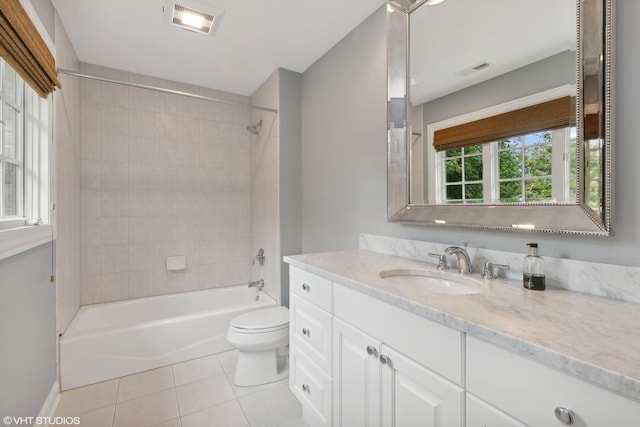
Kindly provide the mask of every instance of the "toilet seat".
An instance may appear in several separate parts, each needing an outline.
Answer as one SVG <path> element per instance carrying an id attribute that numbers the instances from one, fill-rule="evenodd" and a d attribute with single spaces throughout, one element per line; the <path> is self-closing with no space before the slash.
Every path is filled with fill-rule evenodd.
<path id="1" fill-rule="evenodd" d="M 247 312 L 231 320 L 230 325 L 233 332 L 249 334 L 267 333 L 281 330 L 289 328 L 289 313 L 287 307 L 274 307 Z"/>

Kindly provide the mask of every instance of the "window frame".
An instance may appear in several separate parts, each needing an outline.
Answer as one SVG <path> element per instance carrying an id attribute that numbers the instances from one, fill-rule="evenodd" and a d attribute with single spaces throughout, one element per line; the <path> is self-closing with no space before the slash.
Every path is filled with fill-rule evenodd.
<path id="1" fill-rule="evenodd" d="M 52 97 L 42 98 L 16 73 L 20 88 L 19 95 L 21 99 L 18 106 L 5 99 L 5 87 L 0 87 L 0 109 L 4 108 L 5 102 L 15 109 L 19 108 L 20 118 L 16 131 L 19 135 L 18 142 L 18 154 L 15 159 L 10 159 L 2 153 L 0 157 L 0 174 L 7 163 L 19 164 L 18 206 L 17 215 L 3 216 L 4 210 L 2 204 L 5 198 L 1 195 L 4 176 L 0 175 L 0 260 L 43 244 L 53 240 L 52 216 L 50 206 L 53 178 L 51 163 L 53 154 L 52 133 Z M 0 68 L 3 68 L 4 59 L 0 59 Z M 4 136 L 3 133 L 0 137 L 0 145 Z"/>

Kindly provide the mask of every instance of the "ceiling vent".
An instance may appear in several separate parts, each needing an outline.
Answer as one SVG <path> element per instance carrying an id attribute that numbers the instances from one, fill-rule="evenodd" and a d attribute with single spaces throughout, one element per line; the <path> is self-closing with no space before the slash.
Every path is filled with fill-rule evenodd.
<path id="1" fill-rule="evenodd" d="M 455 75 L 462 77 L 465 77 L 475 72 L 481 71 L 482 70 L 490 66 L 490 64 L 486 61 L 484 61 L 480 63 L 456 72 Z"/>
<path id="2" fill-rule="evenodd" d="M 218 27 L 220 19 L 224 11 L 219 9 L 189 1 L 180 1 L 180 3 L 176 3 L 169 1 L 164 4 L 163 8 L 165 20 L 176 26 L 186 30 L 207 35 L 213 35 Z"/>

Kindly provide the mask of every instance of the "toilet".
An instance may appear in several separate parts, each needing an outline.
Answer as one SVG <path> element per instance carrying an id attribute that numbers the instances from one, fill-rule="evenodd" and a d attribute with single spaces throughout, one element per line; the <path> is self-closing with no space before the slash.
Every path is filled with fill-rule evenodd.
<path id="1" fill-rule="evenodd" d="M 277 381 L 288 377 L 289 314 L 289 310 L 285 307 L 273 307 L 248 312 L 238 316 L 231 320 L 227 335 L 228 342 L 239 350 L 239 354 L 234 381 L 236 386 L 253 386 Z"/>

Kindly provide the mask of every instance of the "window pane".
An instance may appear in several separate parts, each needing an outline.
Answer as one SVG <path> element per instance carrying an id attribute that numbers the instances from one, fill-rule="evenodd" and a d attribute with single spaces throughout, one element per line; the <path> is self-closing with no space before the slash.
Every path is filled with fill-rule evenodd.
<path id="1" fill-rule="evenodd" d="M 2 198 L 3 196 L 3 203 L 4 211 L 1 216 L 14 216 L 18 215 L 18 179 L 19 167 L 6 161 L 4 164 Z"/>
<path id="2" fill-rule="evenodd" d="M 462 162 L 460 158 L 455 159 L 450 159 L 446 161 L 446 182 L 460 182 L 462 179 Z"/>
<path id="3" fill-rule="evenodd" d="M 483 203 L 483 186 L 480 182 L 479 184 L 467 184 L 465 187 L 465 196 L 466 202 L 477 203 Z"/>
<path id="4" fill-rule="evenodd" d="M 472 154 L 481 153 L 483 148 L 481 144 L 477 145 L 476 145 L 465 147 L 464 148 L 464 153 L 465 155 Z"/>
<path id="5" fill-rule="evenodd" d="M 483 164 L 483 159 L 481 155 L 476 155 L 478 156 L 466 157 L 464 158 L 465 168 L 465 181 L 477 181 L 482 180 Z"/>
<path id="6" fill-rule="evenodd" d="M 525 138 L 525 145 L 529 146 L 535 144 L 545 144 L 551 142 L 551 131 L 544 131 L 526 135 Z"/>
<path id="7" fill-rule="evenodd" d="M 544 145 L 525 149 L 525 154 L 526 176 L 547 176 L 551 175 L 552 165 L 552 150 L 550 145 Z"/>
<path id="8" fill-rule="evenodd" d="M 499 176 L 501 179 L 518 178 L 522 176 L 521 150 L 511 150 L 499 152 Z"/>
<path id="9" fill-rule="evenodd" d="M 3 117 L 4 123 L 2 126 L 2 153 L 4 157 L 17 160 L 20 160 L 18 156 L 19 151 L 18 136 L 18 125 L 19 113 L 9 105 L 3 102 Z"/>
<path id="10" fill-rule="evenodd" d="M 527 201 L 543 201 L 552 200 L 552 194 L 551 179 L 539 179 L 537 180 L 531 180 L 525 182 L 525 192 Z"/>
<path id="11" fill-rule="evenodd" d="M 500 141 L 499 141 L 498 145 L 499 149 L 506 149 L 520 147 L 521 145 L 521 138 L 519 137 L 515 137 L 508 139 Z"/>
<path id="12" fill-rule="evenodd" d="M 462 151 L 459 147 L 458 149 L 454 149 L 445 151 L 445 156 L 447 157 L 451 157 L 460 156 L 462 153 Z"/>
<path id="13" fill-rule="evenodd" d="M 500 201 L 504 203 L 517 203 L 522 201 L 521 184 L 518 180 L 514 182 L 504 182 L 500 183 Z"/>
<path id="14" fill-rule="evenodd" d="M 2 73 L 3 77 L 2 86 L 4 94 L 6 100 L 17 105 L 20 101 L 19 92 L 18 76 L 16 72 L 4 61 L 2 61 L 3 68 Z"/>
<path id="15" fill-rule="evenodd" d="M 455 201 L 461 201 L 462 199 L 462 185 L 452 185 L 446 187 L 446 194 L 447 202 L 451 203 L 455 203 Z"/>

